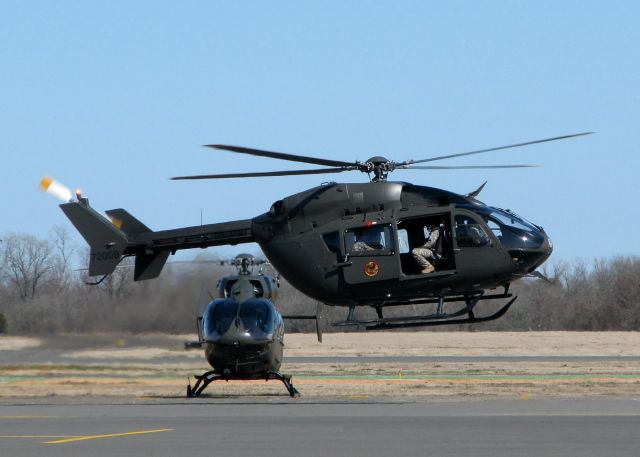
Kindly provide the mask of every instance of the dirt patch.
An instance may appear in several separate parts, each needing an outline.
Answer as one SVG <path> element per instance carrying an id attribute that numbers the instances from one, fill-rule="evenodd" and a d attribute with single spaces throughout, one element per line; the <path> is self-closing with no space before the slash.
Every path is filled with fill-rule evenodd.
<path id="1" fill-rule="evenodd" d="M 452 363 L 440 364 L 421 363 L 417 364 L 290 364 L 283 366 L 283 372 L 293 375 L 294 384 L 304 396 L 331 397 L 354 397 L 363 396 L 390 397 L 495 396 L 517 398 L 593 396 L 632 396 L 640 394 L 640 361 L 623 364 L 615 362 L 568 364 L 557 362 L 523 363 L 495 363 L 491 364 L 470 362 Z M 0 397 L 83 396 L 125 396 L 132 397 L 155 396 L 185 396 L 187 377 L 199 371 L 189 367 L 158 366 L 154 364 L 145 365 L 7 367 L 0 370 Z M 286 395 L 284 388 L 278 381 L 233 381 L 213 383 L 207 391 L 208 396 Z"/>
<path id="2" fill-rule="evenodd" d="M 322 343 L 318 343 L 315 334 L 286 334 L 285 339 L 286 356 L 390 356 L 394 355 L 411 356 L 427 355 L 440 356 L 557 356 L 561 355 L 584 356 L 640 356 L 640 332 L 368 332 L 366 333 L 340 333 L 324 334 Z"/>
<path id="3" fill-rule="evenodd" d="M 589 361 L 533 360 L 510 362 L 474 360 L 435 362 L 394 362 L 374 363 L 357 357 L 374 356 L 410 356 L 423 355 L 448 356 L 640 356 L 640 332 L 586 333 L 566 332 L 520 333 L 406 332 L 399 333 L 326 334 L 324 344 L 317 343 L 314 333 L 286 335 L 285 355 L 289 357 L 304 356 L 328 357 L 333 356 L 354 357 L 345 363 L 284 363 L 282 372 L 293 375 L 294 385 L 306 396 L 363 398 L 369 396 L 383 397 L 502 396 L 517 398 L 591 396 L 640 396 L 640 361 L 628 360 Z M 167 337 L 156 335 L 125 336 L 100 340 L 88 336 L 82 340 L 97 345 L 77 350 L 63 349 L 62 363 L 23 364 L 2 364 L 2 351 L 32 351 L 38 347 L 48 347 L 47 338 L 0 337 L 0 397 L 59 396 L 90 396 L 165 397 L 185 396 L 187 377 L 204 372 L 208 368 L 201 350 L 183 352 L 175 342 L 190 336 Z M 245 382 L 213 383 L 206 392 L 212 397 L 286 395 L 284 387 L 278 381 L 259 381 Z M 154 361 L 158 356 L 165 359 L 162 364 Z M 114 347 L 104 347 L 105 340 Z"/>
<path id="4" fill-rule="evenodd" d="M 0 334 L 0 351 L 9 351 L 22 350 L 30 348 L 34 348 L 38 347 L 42 345 L 42 341 L 40 338 L 28 337 L 2 336 Z"/>

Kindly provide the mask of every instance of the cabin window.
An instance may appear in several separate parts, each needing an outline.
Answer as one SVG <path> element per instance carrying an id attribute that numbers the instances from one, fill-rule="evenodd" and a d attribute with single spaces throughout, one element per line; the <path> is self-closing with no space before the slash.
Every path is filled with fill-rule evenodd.
<path id="1" fill-rule="evenodd" d="M 391 255 L 394 253 L 393 232 L 391 225 L 372 225 L 370 226 L 347 230 L 345 233 L 345 243 L 346 251 L 349 255 L 360 256 L 383 255 Z"/>
<path id="2" fill-rule="evenodd" d="M 323 240 L 326 246 L 331 252 L 336 253 L 340 252 L 340 243 L 339 234 L 338 230 L 333 232 L 323 234 Z"/>
<path id="3" fill-rule="evenodd" d="M 460 214 L 455 216 L 455 234 L 457 243 L 459 247 L 479 247 L 484 246 L 490 243 L 490 238 L 483 228 L 475 219 L 470 216 Z"/>
<path id="4" fill-rule="evenodd" d="M 224 290 L 224 297 L 228 299 L 231 295 L 231 291 L 233 286 L 237 281 L 237 279 L 230 279 L 232 280 L 223 279 L 222 282 L 222 286 Z"/>
<path id="5" fill-rule="evenodd" d="M 400 253 L 401 254 L 405 254 L 409 253 L 409 242 L 408 233 L 406 229 L 398 229 L 397 234 L 398 232 L 398 249 Z"/>

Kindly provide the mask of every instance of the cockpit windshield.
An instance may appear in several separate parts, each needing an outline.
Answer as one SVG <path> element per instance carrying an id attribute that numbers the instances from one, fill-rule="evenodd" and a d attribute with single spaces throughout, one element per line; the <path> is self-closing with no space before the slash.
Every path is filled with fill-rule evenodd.
<path id="1" fill-rule="evenodd" d="M 235 318 L 237 314 L 237 303 L 232 300 L 216 300 L 209 305 L 203 317 L 204 321 L 203 326 L 204 333 L 206 337 L 216 334 L 221 335 L 227 331 Z"/>
<path id="2" fill-rule="evenodd" d="M 506 247 L 510 249 L 533 248 L 539 248 L 545 240 L 539 228 L 528 222 L 511 212 L 491 207 L 489 212 L 485 217 L 487 223 L 501 243 Z"/>
<path id="3" fill-rule="evenodd" d="M 247 300 L 240 305 L 235 301 L 230 299 L 217 299 L 210 303 L 206 311 L 203 316 L 203 331 L 205 340 L 210 341 L 214 341 L 221 337 L 232 327 L 241 334 L 249 335 L 255 338 L 265 338 L 274 331 L 274 318 L 272 306 L 266 300 L 262 299 Z"/>
<path id="4" fill-rule="evenodd" d="M 260 336 L 260 334 L 267 334 L 273 332 L 273 321 L 272 308 L 263 300 L 250 300 L 243 303 L 240 308 L 239 314 L 239 318 L 245 331 L 255 336 Z"/>
<path id="5" fill-rule="evenodd" d="M 495 208 L 491 208 L 491 216 L 499 221 L 505 225 L 511 226 L 518 229 L 527 231 L 534 232 L 538 230 L 534 225 L 517 216 L 513 213 L 502 210 Z"/>

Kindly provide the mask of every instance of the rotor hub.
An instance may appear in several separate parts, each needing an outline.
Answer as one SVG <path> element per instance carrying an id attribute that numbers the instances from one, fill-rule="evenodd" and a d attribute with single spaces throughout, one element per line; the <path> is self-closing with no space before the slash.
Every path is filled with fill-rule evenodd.
<path id="1" fill-rule="evenodd" d="M 381 182 L 387 180 L 388 173 L 395 169 L 395 163 L 386 158 L 382 156 L 375 156 L 365 161 L 366 168 L 365 172 L 369 174 L 373 173 L 375 175 L 371 179 L 372 182 Z"/>

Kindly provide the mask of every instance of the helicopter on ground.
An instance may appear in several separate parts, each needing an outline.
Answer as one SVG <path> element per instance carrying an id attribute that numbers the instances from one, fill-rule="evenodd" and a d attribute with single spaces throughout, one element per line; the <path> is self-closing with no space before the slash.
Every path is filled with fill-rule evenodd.
<path id="1" fill-rule="evenodd" d="M 279 372 L 283 358 L 284 340 L 285 332 L 283 318 L 273 304 L 277 297 L 279 282 L 276 278 L 263 274 L 262 269 L 255 275 L 252 267 L 266 263 L 248 254 L 239 254 L 230 263 L 237 268 L 237 274 L 222 277 L 217 283 L 218 297 L 213 299 L 197 319 L 198 341 L 185 343 L 185 348 L 204 348 L 206 358 L 213 370 L 195 376 L 196 382 L 193 388 L 190 383 L 187 388 L 187 397 L 198 397 L 215 380 L 279 380 L 284 384 L 292 398 L 300 395 L 291 382 L 291 376 Z"/>
<path id="2" fill-rule="evenodd" d="M 211 179 L 303 175 L 360 171 L 373 176 L 368 183 L 327 183 L 276 201 L 267 212 L 254 218 L 154 232 L 123 209 L 109 210 L 106 218 L 89 206 L 88 200 L 78 193 L 75 200 L 68 198 L 61 208 L 90 246 L 89 275 L 107 277 L 124 257 L 135 256 L 134 280 L 147 280 L 158 276 L 170 254 L 182 249 L 257 242 L 269 261 L 282 276 L 300 291 L 326 305 L 348 307 L 347 319 L 332 324 L 364 326 L 367 330 L 475 323 L 497 319 L 506 312 L 516 299 L 508 292 L 511 282 L 526 276 L 544 276 L 535 270 L 552 254 L 552 242 L 543 228 L 509 211 L 487 205 L 476 199 L 484 185 L 465 195 L 431 187 L 387 181 L 388 173 L 404 169 L 440 170 L 532 167 L 536 165 L 456 166 L 428 166 L 418 164 L 588 135 L 592 131 L 424 159 L 396 162 L 377 156 L 363 162 L 350 162 L 224 145 L 209 145 L 213 149 L 325 166 L 316 169 L 186 176 L 171 179 Z M 411 252 L 425 244 L 429 226 L 437 227 L 440 243 L 432 260 L 434 271 L 425 273 Z M 384 318 L 385 307 L 435 303 L 435 313 Z M 492 315 L 476 316 L 475 306 L 487 299 L 511 299 Z M 377 319 L 360 320 L 355 317 L 355 309 L 362 306 L 375 308 Z M 355 248 L 361 240 L 377 240 L 373 249 L 363 251 Z M 464 303 L 454 311 L 445 312 L 445 303 Z M 502 292 L 486 293 L 501 287 Z"/>

